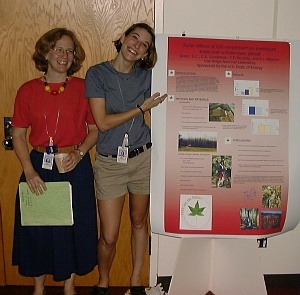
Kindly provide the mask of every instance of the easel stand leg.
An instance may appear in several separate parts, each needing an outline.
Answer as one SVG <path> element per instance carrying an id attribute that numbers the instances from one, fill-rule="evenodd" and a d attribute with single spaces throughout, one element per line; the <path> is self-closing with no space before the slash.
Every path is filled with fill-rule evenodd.
<path id="1" fill-rule="evenodd" d="M 180 247 L 168 295 L 181 295 L 185 294 L 192 295 L 204 295 L 210 291 L 216 295 L 230 295 L 234 294 L 245 295 L 267 295 L 256 239 L 216 239 L 194 238 L 183 238 Z"/>

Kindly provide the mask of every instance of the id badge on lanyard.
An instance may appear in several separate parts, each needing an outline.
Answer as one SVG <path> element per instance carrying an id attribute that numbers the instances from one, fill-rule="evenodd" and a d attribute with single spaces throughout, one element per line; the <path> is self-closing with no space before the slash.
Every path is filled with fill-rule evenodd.
<path id="1" fill-rule="evenodd" d="M 53 166 L 54 153 L 58 152 L 56 151 L 58 150 L 56 145 L 54 145 L 52 136 L 51 138 L 50 136 L 49 140 L 49 144 L 46 148 L 46 152 L 44 154 L 43 158 L 42 167 L 43 169 L 52 170 Z"/>

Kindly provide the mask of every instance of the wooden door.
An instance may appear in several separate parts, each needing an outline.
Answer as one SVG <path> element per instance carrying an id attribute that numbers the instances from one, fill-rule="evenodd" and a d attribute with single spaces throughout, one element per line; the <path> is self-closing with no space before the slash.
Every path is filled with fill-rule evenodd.
<path id="1" fill-rule="evenodd" d="M 4 250 L 3 243 L 2 230 L 2 224 L 1 219 L 2 221 L 1 214 L 1 206 L 0 208 L 0 286 L 4 286 L 5 284 L 5 280 L 4 263 Z"/>
<path id="2" fill-rule="evenodd" d="M 82 69 L 78 74 L 79 77 L 84 77 L 86 70 L 92 65 L 114 57 L 115 51 L 112 41 L 118 38 L 121 33 L 134 22 L 143 21 L 153 25 L 154 7 L 154 0 L 87 0 L 83 1 L 73 0 L 0 0 L 0 101 L 1 105 L 0 110 L 1 121 L 0 132 L 1 140 L 4 139 L 3 117 L 11 117 L 13 113 L 13 105 L 17 89 L 24 82 L 40 75 L 31 59 L 35 43 L 42 34 L 55 27 L 65 27 L 74 31 L 81 41 L 86 51 L 86 60 Z M 0 271 L 0 277 L 5 279 L 5 285 L 32 285 L 32 279 L 23 277 L 18 274 L 17 268 L 11 265 L 14 213 L 14 201 L 21 169 L 19 162 L 14 152 L 0 147 L 0 206 L 3 242 L 0 246 L 0 266 L 2 270 L 1 250 L 4 248 L 5 277 Z M 111 273 L 111 286 L 128 286 L 131 269 L 130 240 L 130 228 L 127 205 L 124 209 L 120 238 L 117 245 L 118 251 Z M 91 273 L 85 276 L 76 278 L 76 285 L 91 286 L 97 282 L 97 273 L 96 269 Z M 143 272 L 143 284 L 148 285 L 149 267 L 149 258 L 148 256 Z M 45 283 L 49 285 L 62 285 L 53 281 L 51 277 Z M 95 148 L 90 154 L 95 154 Z"/>

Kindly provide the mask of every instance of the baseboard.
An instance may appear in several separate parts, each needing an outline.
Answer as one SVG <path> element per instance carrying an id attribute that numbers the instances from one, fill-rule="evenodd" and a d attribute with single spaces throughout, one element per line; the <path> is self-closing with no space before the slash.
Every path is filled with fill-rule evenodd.
<path id="1" fill-rule="evenodd" d="M 264 275 L 265 283 L 268 289 L 269 288 L 300 288 L 300 274 L 271 274 L 267 275 Z"/>
<path id="2" fill-rule="evenodd" d="M 277 274 L 275 275 L 264 275 L 265 285 L 266 283 L 266 288 L 300 288 L 300 274 Z M 158 277 L 157 278 L 157 284 L 161 283 L 162 286 L 164 291 L 168 292 L 172 278 L 172 276 L 160 276 Z"/>

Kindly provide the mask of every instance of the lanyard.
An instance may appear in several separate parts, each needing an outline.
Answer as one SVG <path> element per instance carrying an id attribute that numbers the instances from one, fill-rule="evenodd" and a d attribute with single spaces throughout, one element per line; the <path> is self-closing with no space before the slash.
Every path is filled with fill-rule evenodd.
<path id="1" fill-rule="evenodd" d="M 55 128 L 53 136 L 50 136 L 49 133 L 47 121 L 47 116 L 48 115 L 44 114 L 45 123 L 45 127 L 46 133 L 48 135 L 49 139 L 49 146 L 53 146 L 53 137 L 56 135 L 58 124 L 59 119 L 60 115 L 60 107 L 57 113 L 57 116 L 56 121 Z"/>
<path id="2" fill-rule="evenodd" d="M 132 128 L 135 118 L 135 116 L 132 120 L 131 124 L 128 130 L 127 128 L 127 124 L 125 121 L 125 127 L 126 131 L 124 135 L 123 143 L 122 145 L 123 147 L 126 146 L 128 147 L 129 145 L 128 144 L 129 138 L 129 134 Z M 125 104 L 122 90 L 118 79 L 115 75 L 119 89 L 121 96 L 123 104 L 124 109 L 125 111 Z"/>
<path id="3" fill-rule="evenodd" d="M 125 132 L 123 140 L 122 147 L 129 147 L 129 133 L 133 125 L 134 119 L 134 117 L 131 123 L 131 125 L 128 131 Z"/>

